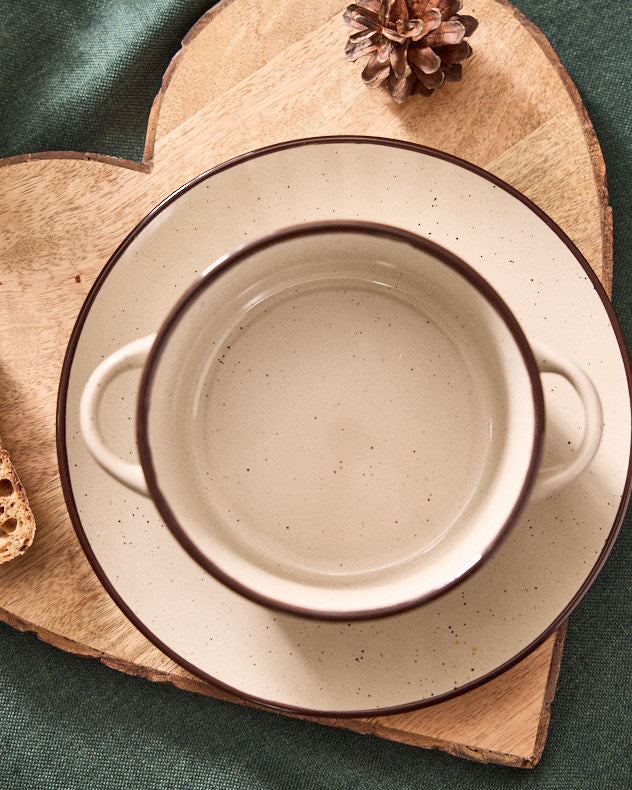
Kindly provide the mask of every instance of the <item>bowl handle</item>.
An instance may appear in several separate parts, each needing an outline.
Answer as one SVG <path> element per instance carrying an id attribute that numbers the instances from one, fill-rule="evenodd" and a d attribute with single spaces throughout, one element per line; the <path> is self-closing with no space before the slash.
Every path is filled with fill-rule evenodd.
<path id="1" fill-rule="evenodd" d="M 101 434 L 98 419 L 98 411 L 103 391 L 112 380 L 125 371 L 143 366 L 156 335 L 150 335 L 131 342 L 117 350 L 101 362 L 91 374 L 83 390 L 80 402 L 80 427 L 85 442 L 94 459 L 112 476 L 136 492 L 150 497 L 141 465 L 123 460 L 107 446 Z"/>
<path id="2" fill-rule="evenodd" d="M 547 372 L 562 375 L 573 387 L 579 396 L 583 406 L 585 420 L 584 435 L 580 447 L 569 462 L 562 463 L 547 467 L 540 467 L 530 498 L 531 501 L 541 500 L 557 492 L 581 474 L 588 466 L 594 457 L 600 444 L 603 426 L 602 406 L 595 386 L 586 373 L 576 364 L 555 350 L 536 342 L 530 341 L 540 374 Z"/>

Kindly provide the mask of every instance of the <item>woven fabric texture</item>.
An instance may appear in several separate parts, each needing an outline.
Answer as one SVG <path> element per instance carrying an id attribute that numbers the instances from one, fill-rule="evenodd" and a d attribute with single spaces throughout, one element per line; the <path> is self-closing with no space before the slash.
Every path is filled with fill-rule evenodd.
<path id="1" fill-rule="evenodd" d="M 222 702 L 125 676 L 94 661 L 71 656 L 0 624 L 0 790 L 28 789 L 191 788 L 384 789 L 438 788 L 592 790 L 632 787 L 632 525 L 628 514 L 619 539 L 599 578 L 571 617 L 547 744 L 540 764 L 532 771 L 480 765 L 445 755 Z M 0 157 L 44 150 L 77 150 L 141 160 L 150 106 L 169 62 L 190 27 L 213 3 L 207 0 L 0 0 Z M 544 32 L 577 86 L 595 128 L 606 160 L 615 232 L 614 305 L 630 344 L 632 340 L 632 56 L 622 14 L 625 5 L 588 3 L 583 0 L 516 0 L 516 6 Z M 465 1 L 465 12 L 475 13 L 475 4 Z"/>

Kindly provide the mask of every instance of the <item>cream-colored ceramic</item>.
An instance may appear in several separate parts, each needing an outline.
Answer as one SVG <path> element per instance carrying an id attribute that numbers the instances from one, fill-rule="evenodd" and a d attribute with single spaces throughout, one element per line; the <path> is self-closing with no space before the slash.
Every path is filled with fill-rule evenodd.
<path id="1" fill-rule="evenodd" d="M 602 421 L 599 400 L 588 378 L 558 355 L 536 349 L 538 359 L 501 297 L 467 264 L 433 242 L 389 225 L 331 221 L 295 225 L 238 248 L 207 269 L 171 310 L 158 334 L 124 346 L 97 366 L 84 390 L 80 412 L 82 432 L 95 458 L 125 484 L 152 497 L 167 526 L 204 568 L 254 600 L 307 616 L 342 619 L 383 616 L 427 601 L 459 582 L 487 558 L 514 523 L 529 495 L 549 495 L 584 471 L 598 447 Z M 563 469 L 545 470 L 532 493 L 544 435 L 544 410 L 540 371 L 552 371 L 552 363 L 578 390 L 588 419 L 582 448 Z M 142 467 L 114 457 L 99 431 L 99 402 L 109 380 L 134 363 L 144 364 L 136 424 Z"/>
<path id="2" fill-rule="evenodd" d="M 282 145 L 226 164 L 158 214 L 143 233 L 125 243 L 99 279 L 82 312 L 70 344 L 60 390 L 59 433 L 60 466 L 69 509 L 85 551 L 107 589 L 133 622 L 158 646 L 189 669 L 250 698 L 281 707 L 319 713 L 381 712 L 424 704 L 469 688 L 517 660 L 559 625 L 585 593 L 612 545 L 629 497 L 630 432 L 629 363 L 613 313 L 600 286 L 571 243 L 543 215 L 496 179 L 451 158 L 403 143 L 346 138 Z M 91 458 L 79 429 L 79 398 L 89 376 L 100 361 L 130 341 L 155 332 L 172 304 L 207 266 L 240 243 L 294 223 L 333 218 L 356 218 L 401 226 L 435 240 L 475 266 L 505 300 L 528 336 L 554 347 L 590 373 L 603 407 L 603 437 L 594 459 L 584 473 L 552 497 L 528 503 L 505 541 L 474 574 L 439 598 L 399 615 L 358 622 L 325 622 L 273 611 L 233 592 L 198 565 L 165 527 L 151 501 L 113 479 Z M 543 461 L 549 466 L 573 456 L 582 440 L 584 416 L 579 400 L 563 378 L 545 373 L 546 436 Z M 102 430 L 115 453 L 137 462 L 133 427 L 138 371 L 131 371 L 113 381 L 103 401 Z"/>

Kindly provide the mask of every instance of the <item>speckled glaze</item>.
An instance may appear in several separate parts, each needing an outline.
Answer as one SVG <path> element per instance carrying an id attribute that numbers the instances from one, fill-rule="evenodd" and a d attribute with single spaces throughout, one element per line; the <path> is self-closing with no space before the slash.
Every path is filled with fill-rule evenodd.
<path id="1" fill-rule="evenodd" d="M 140 458 L 150 495 L 169 528 L 202 567 L 255 601 L 302 615 L 332 619 L 368 618 L 401 611 L 437 596 L 461 580 L 483 562 L 511 526 L 529 494 L 540 459 L 544 425 L 543 398 L 538 367 L 524 334 L 503 301 L 471 267 L 433 242 L 396 228 L 370 222 L 303 223 L 266 236 L 227 254 L 190 287 L 161 326 L 146 363 L 140 387 L 137 429 Z"/>
<path id="2" fill-rule="evenodd" d="M 538 644 L 567 616 L 591 583 L 611 547 L 629 496 L 630 426 L 629 364 L 616 320 L 599 285 L 574 246 L 541 213 L 500 181 L 462 162 L 420 147 L 366 138 L 313 140 L 282 145 L 238 159 L 204 176 L 150 216 L 141 233 L 128 238 L 106 267 L 79 317 L 64 367 L 59 408 L 60 465 L 69 509 L 84 549 L 107 589 L 133 622 L 158 646 L 189 669 L 263 704 L 318 714 L 350 714 L 384 712 L 422 705 L 460 692 L 496 674 Z M 192 561 L 158 517 L 153 504 L 114 481 L 89 457 L 78 428 L 78 401 L 89 374 L 102 358 L 140 335 L 153 333 L 175 299 L 212 261 L 245 240 L 300 222 L 332 218 L 374 220 L 400 226 L 434 239 L 473 265 L 501 294 L 527 334 L 552 344 L 591 373 L 603 406 L 604 436 L 592 464 L 578 479 L 551 498 L 528 504 L 505 542 L 473 576 L 438 599 L 403 614 L 361 623 L 320 622 L 269 610 L 229 590 Z M 583 412 L 566 381 L 547 376 L 545 462 L 554 463 L 575 451 L 582 437 Z M 138 375 L 131 372 L 115 381 L 107 396 L 103 427 L 117 452 L 135 461 L 133 421 Z M 121 404 L 127 404 L 129 430 L 121 431 Z"/>

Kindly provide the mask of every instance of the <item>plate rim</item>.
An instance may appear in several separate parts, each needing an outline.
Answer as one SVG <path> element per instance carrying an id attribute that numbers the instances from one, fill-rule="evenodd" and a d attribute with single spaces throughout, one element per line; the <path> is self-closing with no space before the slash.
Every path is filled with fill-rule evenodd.
<path id="1" fill-rule="evenodd" d="M 104 588 L 124 615 L 154 646 L 193 675 L 240 698 L 278 712 L 296 713 L 318 718 L 351 718 L 388 715 L 424 708 L 459 696 L 493 679 L 517 664 L 562 626 L 586 594 L 600 573 L 617 539 L 629 504 L 632 486 L 632 427 L 627 472 L 620 502 L 607 538 L 597 559 L 579 588 L 561 612 L 544 631 L 516 654 L 480 677 L 435 696 L 396 705 L 352 710 L 322 710 L 270 700 L 250 694 L 212 676 L 179 654 L 154 634 L 124 600 L 108 577 L 93 551 L 82 524 L 73 494 L 66 442 L 66 410 L 69 380 L 79 339 L 92 306 L 101 288 L 127 248 L 150 222 L 180 196 L 207 179 L 245 162 L 273 153 L 307 146 L 333 144 L 381 145 L 441 159 L 478 175 L 520 201 L 554 232 L 581 266 L 598 295 L 617 341 L 626 376 L 630 408 L 632 413 L 632 361 L 625 336 L 613 306 L 599 278 L 570 237 L 540 208 L 522 193 L 494 174 L 475 164 L 453 154 L 421 144 L 385 137 L 357 135 L 327 135 L 301 138 L 279 142 L 248 151 L 225 161 L 192 178 L 162 200 L 138 222 L 117 247 L 97 276 L 80 309 L 68 342 L 61 371 L 56 410 L 56 448 L 62 490 L 72 525 L 83 551 Z"/>

